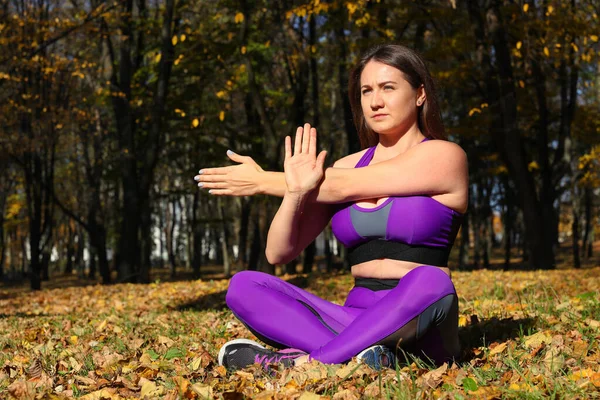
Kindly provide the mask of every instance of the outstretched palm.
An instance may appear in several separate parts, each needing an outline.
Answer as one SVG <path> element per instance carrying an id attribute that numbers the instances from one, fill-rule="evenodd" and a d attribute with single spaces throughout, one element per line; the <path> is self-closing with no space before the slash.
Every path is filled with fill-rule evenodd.
<path id="1" fill-rule="evenodd" d="M 321 151 L 317 157 L 316 153 L 317 143 L 317 134 L 315 128 L 311 128 L 310 124 L 305 124 L 304 126 L 297 129 L 294 147 L 294 151 L 292 156 L 291 138 L 288 136 L 285 140 L 285 155 L 284 168 L 287 187 L 288 192 L 301 195 L 307 194 L 316 188 L 322 179 L 324 174 L 323 167 L 326 155 L 326 151 Z"/>

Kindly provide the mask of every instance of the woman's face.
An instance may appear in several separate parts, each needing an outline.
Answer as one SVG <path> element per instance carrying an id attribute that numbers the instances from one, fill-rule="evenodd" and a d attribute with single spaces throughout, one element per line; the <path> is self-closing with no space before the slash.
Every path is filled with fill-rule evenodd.
<path id="1" fill-rule="evenodd" d="M 369 61 L 363 70 L 361 76 L 361 104 L 366 123 L 373 131 L 379 134 L 402 134 L 416 124 L 418 115 L 417 108 L 425 101 L 425 93 L 423 88 L 415 89 L 405 80 L 402 72 L 394 67 L 375 61 Z"/>

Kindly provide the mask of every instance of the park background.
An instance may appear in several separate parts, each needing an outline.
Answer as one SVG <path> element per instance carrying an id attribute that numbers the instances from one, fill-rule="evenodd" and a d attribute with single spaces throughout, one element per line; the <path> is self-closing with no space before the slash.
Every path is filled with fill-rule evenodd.
<path id="1" fill-rule="evenodd" d="M 26 389 L 66 359 L 68 377 L 84 368 L 96 384 L 57 385 L 77 396 L 102 387 L 83 358 L 44 360 L 21 341 L 44 344 L 39 320 L 53 315 L 88 320 L 80 330 L 61 319 L 66 347 L 82 345 L 76 338 L 101 335 L 112 325 L 128 332 L 125 324 L 109 320 L 125 308 L 140 306 L 161 286 L 164 298 L 151 316 L 192 312 L 200 325 L 215 317 L 220 336 L 202 351 L 211 354 L 236 321 L 222 309 L 227 278 L 238 270 L 251 269 L 280 274 L 340 302 L 351 281 L 345 278 L 346 256 L 328 228 L 298 259 L 288 265 L 270 266 L 264 256 L 266 233 L 280 200 L 263 196 L 237 198 L 215 197 L 196 187 L 193 177 L 200 168 L 229 165 L 226 150 L 252 156 L 265 170 L 282 171 L 284 138 L 306 121 L 319 128 L 319 147 L 328 150 L 328 162 L 360 149 L 347 95 L 347 76 L 362 52 L 378 43 L 402 43 L 422 53 L 435 80 L 448 139 L 459 144 L 468 154 L 470 177 L 469 209 L 451 255 L 450 266 L 465 299 L 461 325 L 479 332 L 466 338 L 471 354 L 490 343 L 475 338 L 492 322 L 503 350 L 552 325 L 529 317 L 503 324 L 526 293 L 531 295 L 529 307 L 539 306 L 560 320 L 562 310 L 587 304 L 571 321 L 591 329 L 572 339 L 592 347 L 598 340 L 599 305 L 597 299 L 600 169 L 600 5 L 597 1 L 395 0 L 268 1 L 264 0 L 5 0 L 0 3 L 0 267 L 3 328 L 12 331 L 0 343 L 12 352 L 0 374 L 0 389 L 16 383 Z M 143 345 L 152 347 L 151 361 L 197 357 L 181 342 L 153 337 Z M 600 386 L 600 370 L 581 361 L 580 368 L 563 374 L 587 371 L 571 381 L 577 391 L 582 379 L 594 387 Z M 553 336 L 546 332 L 530 357 L 559 354 Z M 458 387 L 463 395 L 485 387 L 488 381 L 463 376 Z M 207 375 L 186 382 L 206 382 L 210 373 L 223 380 L 211 361 L 201 361 Z M 484 323 L 479 307 L 487 297 L 497 300 Z M 10 363 L 16 353 L 25 358 L 21 370 Z M 191 395 L 190 389 L 178 380 L 179 395 Z M 141 351 L 138 341 L 120 351 Z M 26 289 L 59 288 L 27 294 Z M 183 353 L 162 353 L 163 346 Z M 560 308 L 546 310 L 546 302 Z M 32 386 L 38 393 L 47 386 Z"/>

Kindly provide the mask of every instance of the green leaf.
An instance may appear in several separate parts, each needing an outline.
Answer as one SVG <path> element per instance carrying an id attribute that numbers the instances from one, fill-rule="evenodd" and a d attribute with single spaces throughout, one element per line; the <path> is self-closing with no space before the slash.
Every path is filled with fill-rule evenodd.
<path id="1" fill-rule="evenodd" d="M 576 297 L 582 300 L 592 300 L 596 299 L 597 295 L 597 292 L 587 292 L 577 295 Z"/>
<path id="2" fill-rule="evenodd" d="M 470 378 L 465 378 L 464 380 L 463 378 L 462 384 L 465 390 L 470 391 L 476 391 L 478 388 L 478 386 L 474 379 Z"/>
<path id="3" fill-rule="evenodd" d="M 180 358 L 184 356 L 185 355 L 179 348 L 173 347 L 168 349 L 166 355 L 165 353 L 165 358 L 166 360 L 170 360 L 174 358 Z"/>
<path id="4" fill-rule="evenodd" d="M 147 353 L 154 362 L 156 360 L 161 356 L 154 351 L 155 350 L 150 349 L 149 349 Z"/>

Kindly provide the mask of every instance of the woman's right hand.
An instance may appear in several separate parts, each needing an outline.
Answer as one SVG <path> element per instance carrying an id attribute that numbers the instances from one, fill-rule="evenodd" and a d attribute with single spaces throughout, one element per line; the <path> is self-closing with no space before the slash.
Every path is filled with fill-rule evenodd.
<path id="1" fill-rule="evenodd" d="M 240 155 L 228 150 L 227 155 L 231 160 L 240 164 L 231 166 L 201 169 L 194 179 L 199 182 L 198 186 L 204 189 L 210 189 L 210 193 L 214 195 L 245 196 L 250 196 L 259 193 L 260 174 L 265 171 L 250 157 Z"/>
<path id="2" fill-rule="evenodd" d="M 305 196 L 317 187 L 320 183 L 324 175 L 324 171 L 323 167 L 326 155 L 326 151 L 321 151 L 317 157 L 317 133 L 315 128 L 311 128 L 310 124 L 305 124 L 304 127 L 298 127 L 296 134 L 293 155 L 292 154 L 291 138 L 288 135 L 285 139 L 285 154 L 284 169 L 287 188 L 288 193 L 299 196 Z"/>

